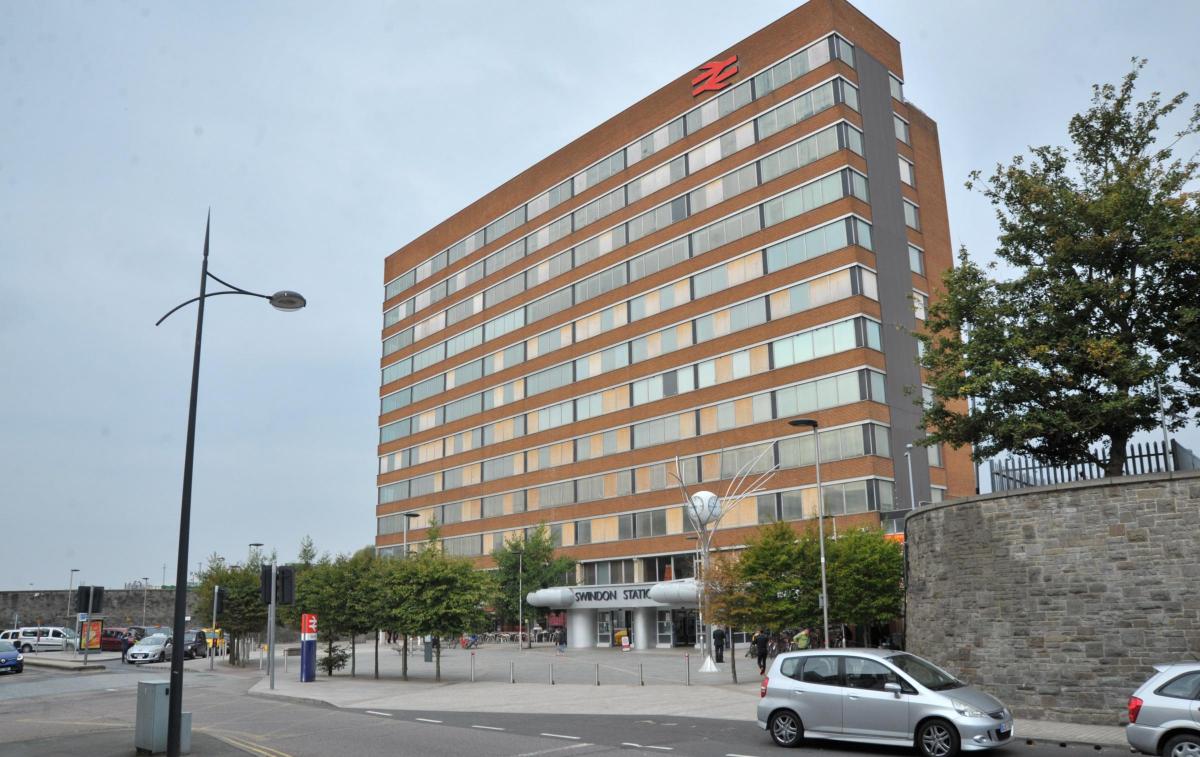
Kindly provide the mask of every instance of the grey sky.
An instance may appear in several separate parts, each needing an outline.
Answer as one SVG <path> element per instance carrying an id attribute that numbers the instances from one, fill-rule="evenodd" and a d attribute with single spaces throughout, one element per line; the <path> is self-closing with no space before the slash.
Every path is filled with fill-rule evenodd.
<path id="1" fill-rule="evenodd" d="M 190 307 L 155 329 L 156 318 L 197 291 L 205 211 L 213 206 L 212 271 L 251 291 L 294 288 L 310 298 L 307 310 L 285 315 L 243 296 L 210 299 L 205 328 L 191 546 L 191 565 L 215 551 L 239 561 L 254 540 L 290 559 L 305 533 L 323 550 L 347 551 L 372 543 L 382 265 L 385 255 L 546 155 L 794 7 L 786 2 L 424 3 L 99 3 L 15 1 L 0 3 L 0 505 L 0 588 L 61 587 L 71 567 L 86 581 L 113 586 L 144 576 L 173 583 L 194 312 Z M 1118 81 L 1136 54 L 1151 57 L 1143 88 L 1173 93 L 1197 83 L 1200 4 L 1173 3 L 862 2 L 858 6 L 903 44 L 907 96 L 939 122 L 953 238 L 985 261 L 994 245 L 992 208 L 961 187 L 968 170 L 990 167 L 1033 144 L 1064 142 L 1067 118 L 1087 105 L 1092 82 Z M 1200 436 L 1192 429 L 1183 440 L 1196 450 Z"/>

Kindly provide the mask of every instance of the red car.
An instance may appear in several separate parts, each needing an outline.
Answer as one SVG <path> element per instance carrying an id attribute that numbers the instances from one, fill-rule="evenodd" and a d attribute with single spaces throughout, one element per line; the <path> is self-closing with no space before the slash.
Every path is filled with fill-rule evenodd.
<path id="1" fill-rule="evenodd" d="M 122 639 L 130 630 L 124 627 L 107 627 L 102 630 L 100 642 L 100 647 L 102 651 L 122 651 Z M 130 640 L 130 647 L 134 642 L 133 638 Z"/>

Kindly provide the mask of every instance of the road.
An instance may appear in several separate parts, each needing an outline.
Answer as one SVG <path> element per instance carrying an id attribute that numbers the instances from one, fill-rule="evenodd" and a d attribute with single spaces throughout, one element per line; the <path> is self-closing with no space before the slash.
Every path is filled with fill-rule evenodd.
<path id="1" fill-rule="evenodd" d="M 786 754 L 772 744 L 766 733 L 749 722 L 580 715 L 415 712 L 411 711 L 344 709 L 246 695 L 246 690 L 261 677 L 258 670 L 209 672 L 202 662 L 189 663 L 184 709 L 194 713 L 194 755 L 252 754 L 261 757 L 317 757 L 327 755 L 390 755 L 432 757 L 471 755 L 503 757 L 577 757 L 603 755 L 686 755 L 698 757 L 763 757 Z M 0 757 L 53 757 L 85 753 L 98 757 L 132 754 L 137 680 L 165 677 L 166 670 L 147 669 L 78 673 L 27 668 L 25 674 L 0 676 Z M 1030 746 L 1020 742 L 1001 750 L 1004 757 L 1119 757 L 1127 751 L 1037 744 Z M 797 757 L 833 757 L 862 754 L 877 757 L 908 757 L 910 750 L 813 743 L 786 753 Z"/>

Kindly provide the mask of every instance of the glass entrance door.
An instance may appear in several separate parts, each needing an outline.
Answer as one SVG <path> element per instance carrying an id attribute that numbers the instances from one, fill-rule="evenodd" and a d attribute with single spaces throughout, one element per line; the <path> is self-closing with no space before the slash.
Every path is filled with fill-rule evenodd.
<path id="1" fill-rule="evenodd" d="M 611 646 L 613 637 L 613 612 L 602 610 L 597 613 L 597 646 Z"/>
<path id="2" fill-rule="evenodd" d="M 674 643 L 674 629 L 672 621 L 672 612 L 669 610 L 657 610 L 656 635 L 656 642 L 658 646 L 672 646 Z"/>

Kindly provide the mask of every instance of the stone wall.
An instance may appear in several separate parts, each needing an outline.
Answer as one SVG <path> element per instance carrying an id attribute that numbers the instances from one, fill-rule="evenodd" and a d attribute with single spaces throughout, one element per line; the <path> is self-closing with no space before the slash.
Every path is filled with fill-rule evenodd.
<path id="1" fill-rule="evenodd" d="M 1200 473 L 1190 472 L 1083 482 L 971 498 L 925 508 L 911 514 L 907 521 L 907 649 L 939 663 L 999 697 L 1019 716 L 1105 724 L 1125 723 L 1128 697 L 1152 672 L 1154 663 L 1200 658 Z"/>
<path id="2" fill-rule="evenodd" d="M 67 615 L 68 591 L 64 588 L 56 590 L 18 591 L 0 591 L 0 627 L 9 628 L 18 625 L 43 625 L 74 625 L 74 614 L 80 610 L 75 605 L 75 597 L 71 598 L 71 616 Z M 143 589 L 113 589 L 105 588 L 104 605 L 100 614 L 104 616 L 106 625 L 122 626 L 143 624 Z M 145 592 L 146 622 L 151 625 L 172 625 L 175 590 L 150 588 Z M 195 616 L 196 594 L 189 590 L 187 603 L 188 615 Z M 211 611 L 205 611 L 200 619 L 207 619 Z"/>

